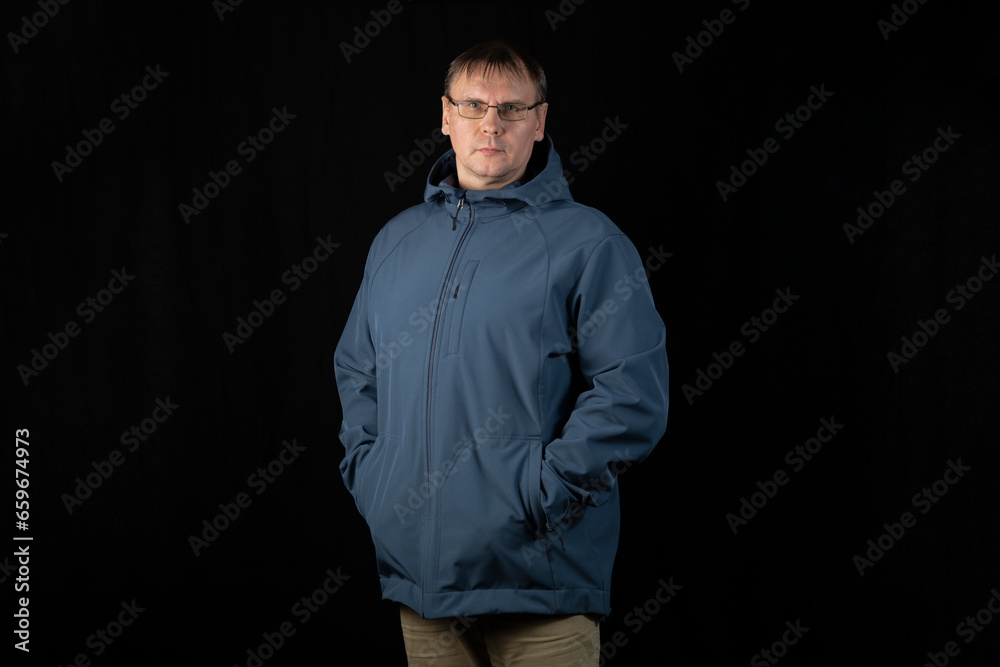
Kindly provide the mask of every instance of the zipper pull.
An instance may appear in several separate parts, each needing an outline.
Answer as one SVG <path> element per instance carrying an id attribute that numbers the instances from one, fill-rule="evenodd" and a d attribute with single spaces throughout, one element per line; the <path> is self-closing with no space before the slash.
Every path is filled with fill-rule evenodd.
<path id="1" fill-rule="evenodd" d="M 459 202 L 455 215 L 453 219 L 453 231 L 457 230 L 457 218 L 462 207 L 463 207 L 465 199 L 465 194 L 463 194 Z"/>

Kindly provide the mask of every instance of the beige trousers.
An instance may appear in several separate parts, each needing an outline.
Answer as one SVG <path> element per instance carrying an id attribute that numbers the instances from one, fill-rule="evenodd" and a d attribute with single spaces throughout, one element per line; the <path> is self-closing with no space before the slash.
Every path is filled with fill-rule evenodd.
<path id="1" fill-rule="evenodd" d="M 598 616 L 591 614 L 562 615 L 504 614 L 436 619 L 425 619 L 406 605 L 399 605 L 403 638 L 410 667 L 598 667 L 600 646 Z"/>

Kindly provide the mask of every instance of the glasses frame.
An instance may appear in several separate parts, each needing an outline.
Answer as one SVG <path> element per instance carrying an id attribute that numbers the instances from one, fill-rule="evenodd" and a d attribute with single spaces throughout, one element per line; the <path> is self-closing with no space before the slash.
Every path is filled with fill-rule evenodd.
<path id="1" fill-rule="evenodd" d="M 458 102 L 454 101 L 450 96 L 446 96 L 450 103 L 456 107 L 460 117 L 472 120 L 481 120 L 487 116 L 490 108 L 495 108 L 497 111 L 497 117 L 506 122 L 518 122 L 527 118 L 527 111 L 532 110 L 545 103 L 543 100 L 525 108 L 525 117 L 516 119 L 506 119 L 501 116 L 500 107 L 503 104 L 493 105 L 489 105 L 473 100 L 461 100 Z M 461 114 L 460 102 L 475 102 L 483 105 L 486 110 L 481 117 L 476 118 L 465 116 Z M 502 103 L 505 104 L 513 104 L 511 103 Z"/>

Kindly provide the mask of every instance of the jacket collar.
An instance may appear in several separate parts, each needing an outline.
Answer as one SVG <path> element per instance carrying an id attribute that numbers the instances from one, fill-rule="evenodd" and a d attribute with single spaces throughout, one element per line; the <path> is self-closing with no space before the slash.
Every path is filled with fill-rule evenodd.
<path id="1" fill-rule="evenodd" d="M 525 175 L 520 181 L 498 190 L 464 190 L 448 184 L 449 177 L 457 175 L 455 151 L 451 148 L 437 160 L 431 169 L 425 187 L 424 199 L 428 202 L 444 200 L 449 203 L 455 203 L 464 195 L 469 202 L 490 202 L 506 204 L 538 204 L 558 200 L 573 201 L 568 184 L 563 175 L 561 161 L 547 132 L 544 138 L 534 146 Z"/>

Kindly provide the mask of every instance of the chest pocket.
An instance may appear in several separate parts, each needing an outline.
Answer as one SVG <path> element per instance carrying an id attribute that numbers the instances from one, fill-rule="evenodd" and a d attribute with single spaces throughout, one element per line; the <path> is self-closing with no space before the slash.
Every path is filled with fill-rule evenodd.
<path id="1" fill-rule="evenodd" d="M 465 310 L 468 302 L 474 277 L 480 260 L 469 260 L 465 265 L 461 273 L 459 280 L 447 296 L 448 302 L 446 306 L 446 320 L 445 324 L 448 335 L 447 355 L 451 355 L 459 353 L 459 345 Z"/>

